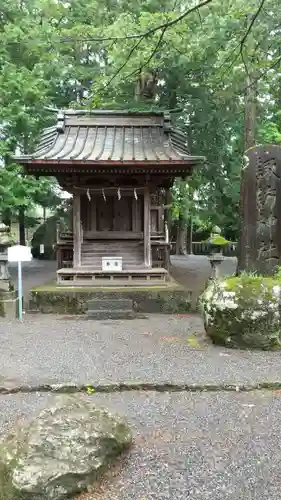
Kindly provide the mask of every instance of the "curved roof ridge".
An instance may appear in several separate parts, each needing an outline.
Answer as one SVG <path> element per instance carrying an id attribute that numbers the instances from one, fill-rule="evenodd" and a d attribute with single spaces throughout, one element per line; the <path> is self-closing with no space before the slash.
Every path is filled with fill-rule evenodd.
<path id="1" fill-rule="evenodd" d="M 109 161 L 120 165 L 125 163 L 136 164 L 165 164 L 178 163 L 201 162 L 204 158 L 190 155 L 187 138 L 183 131 L 179 128 L 172 127 L 170 113 L 162 111 L 156 112 L 139 111 L 135 112 L 123 110 L 114 111 L 108 110 L 60 110 L 57 115 L 57 124 L 52 127 L 48 127 L 42 132 L 40 140 L 33 154 L 19 156 L 15 159 L 23 163 L 45 163 L 52 162 L 54 171 L 62 163 L 69 166 L 74 163 L 85 164 L 104 164 Z"/>

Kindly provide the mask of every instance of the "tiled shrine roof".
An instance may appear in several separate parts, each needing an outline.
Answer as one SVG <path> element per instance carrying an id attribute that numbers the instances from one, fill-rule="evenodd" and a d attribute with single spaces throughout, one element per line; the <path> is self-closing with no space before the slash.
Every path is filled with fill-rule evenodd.
<path id="1" fill-rule="evenodd" d="M 65 164 L 69 165 L 78 164 L 82 165 L 121 164 L 194 164 L 204 161 L 203 157 L 197 157 L 190 155 L 185 134 L 181 131 L 172 127 L 170 113 L 166 112 L 157 112 L 153 113 L 97 110 L 91 111 L 67 110 L 58 112 L 57 125 L 44 129 L 34 153 L 27 155 L 20 155 L 15 158 L 21 164 Z"/>

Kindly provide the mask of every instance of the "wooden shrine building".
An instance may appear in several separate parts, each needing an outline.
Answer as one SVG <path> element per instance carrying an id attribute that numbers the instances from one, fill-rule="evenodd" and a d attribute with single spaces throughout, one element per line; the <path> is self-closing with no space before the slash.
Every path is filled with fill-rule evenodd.
<path id="1" fill-rule="evenodd" d="M 44 130 L 36 150 L 30 155 L 25 155 L 17 158 L 18 163 L 23 164 L 27 174 L 55 176 L 63 189 L 73 194 L 72 219 L 68 231 L 58 233 L 57 247 L 59 263 L 57 274 L 57 284 L 88 286 L 101 285 L 146 285 L 164 282 L 168 279 L 169 247 L 168 215 L 170 204 L 169 191 L 176 177 L 185 177 L 191 174 L 193 167 L 205 159 L 190 155 L 185 135 L 172 127 L 170 112 L 141 112 L 94 110 L 67 110 L 59 112 L 55 125 Z"/>

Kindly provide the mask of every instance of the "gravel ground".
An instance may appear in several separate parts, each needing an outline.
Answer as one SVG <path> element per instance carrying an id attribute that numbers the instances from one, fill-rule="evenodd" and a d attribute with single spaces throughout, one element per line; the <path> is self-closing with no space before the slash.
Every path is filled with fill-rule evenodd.
<path id="1" fill-rule="evenodd" d="M 210 345 L 204 339 L 204 332 L 201 318 L 196 315 L 185 316 L 169 315 L 152 315 L 147 319 L 120 321 L 96 321 L 48 315 L 27 315 L 23 322 L 2 320 L 0 324 L 1 347 L 0 352 L 0 385 L 6 379 L 12 379 L 22 383 L 36 384 L 50 383 L 101 384 L 127 382 L 206 384 L 241 384 L 267 382 L 281 382 L 281 352 L 267 352 L 231 350 Z"/>
<path id="2" fill-rule="evenodd" d="M 279 444 L 281 404 L 281 391 L 256 391 L 251 393 L 229 392 L 186 392 L 176 393 L 134 392 L 106 394 L 96 394 L 90 397 L 97 403 L 125 416 L 131 424 L 135 440 L 134 447 L 122 466 L 117 467 L 96 486 L 92 493 L 81 495 L 76 500 L 185 500 L 189 498 L 201 500 L 279 500 L 281 484 L 280 467 L 281 453 Z M 0 327 L 1 348 L 0 353 L 0 386 L 8 379 L 31 384 L 53 383 L 166 382 L 197 384 L 242 384 L 264 382 L 281 382 L 280 353 L 232 351 L 210 345 L 204 339 L 203 325 L 199 316 L 154 315 L 145 320 L 100 322 L 71 318 L 42 315 L 27 316 L 22 324 L 1 320 Z M 0 434 L 4 434 L 18 421 L 47 406 L 55 398 L 51 394 L 34 393 L 0 396 Z M 208 277 L 210 269 L 206 257 L 173 257 L 173 269 L 182 283 L 199 291 Z M 53 263 L 39 265 L 34 261 L 24 272 L 26 297 L 29 288 L 52 278 L 55 268 Z M 223 263 L 222 274 L 235 273 L 235 259 Z M 196 336 L 196 344 L 189 341 Z"/>
<path id="3" fill-rule="evenodd" d="M 281 477 L 280 472 L 281 453 L 279 444 L 281 403 L 280 392 L 268 392 L 247 393 L 174 393 L 170 394 L 144 393 L 130 393 L 99 395 L 92 396 L 98 405 L 102 405 L 125 416 L 129 421 L 133 429 L 135 444 L 123 466 L 108 477 L 91 493 L 76 498 L 82 500 L 185 500 L 189 498 L 201 500 L 280 500 Z M 0 398 L 0 432 L 6 432 L 16 419 L 29 415 L 37 409 L 44 407 L 51 399 L 47 394 L 6 396 Z"/>
<path id="4" fill-rule="evenodd" d="M 52 280 L 56 278 L 56 273 L 57 265 L 55 261 L 44 261 L 35 259 L 30 262 L 22 264 L 23 286 L 23 294 L 26 301 L 28 300 L 29 290 L 34 287 Z M 13 284 L 17 289 L 17 264 L 12 262 L 9 266 L 9 270 Z"/>
<path id="5" fill-rule="evenodd" d="M 207 256 L 198 255 L 178 256 L 171 256 L 171 264 L 172 264 L 170 272 L 174 279 L 179 282 L 184 286 L 190 289 L 190 288 L 198 294 L 204 289 L 207 279 L 211 276 L 211 267 Z M 220 273 L 222 276 L 235 274 L 237 265 L 237 259 L 232 257 L 226 257 L 220 267 Z"/>

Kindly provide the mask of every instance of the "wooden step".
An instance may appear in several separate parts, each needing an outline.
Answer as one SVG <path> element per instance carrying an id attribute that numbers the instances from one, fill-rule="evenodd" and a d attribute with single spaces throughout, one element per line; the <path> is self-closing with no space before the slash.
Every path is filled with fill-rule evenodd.
<path id="1" fill-rule="evenodd" d="M 95 253 L 102 254 L 107 253 L 105 254 L 113 255 L 116 253 L 122 254 L 123 253 L 135 253 L 139 254 L 143 253 L 143 249 L 134 249 L 122 247 L 123 248 L 112 248 L 110 247 L 106 249 L 92 248 L 86 249 L 81 248 L 81 252 L 86 253 Z"/>
<path id="2" fill-rule="evenodd" d="M 82 262 L 84 259 L 85 263 L 87 260 L 89 263 L 88 267 L 91 267 L 93 263 L 95 263 L 101 267 L 102 263 L 102 258 L 91 257 L 83 258 L 82 256 Z M 122 259 L 122 263 L 130 262 L 135 263 L 138 265 L 142 264 L 142 267 L 144 267 L 143 264 L 143 259 L 137 259 L 132 258 L 128 259 Z"/>
<path id="3" fill-rule="evenodd" d="M 104 258 L 114 258 L 112 259 L 118 258 L 118 259 L 122 258 L 123 261 L 128 260 L 132 260 L 143 261 L 143 255 L 132 254 L 122 255 L 110 254 L 106 255 L 104 254 L 100 255 L 92 254 L 83 254 L 82 252 L 81 257 L 81 258 L 88 259 L 95 259 L 100 261 L 101 263 L 103 257 Z"/>
<path id="4" fill-rule="evenodd" d="M 139 248 L 140 249 L 144 249 L 143 244 L 139 244 L 133 245 L 129 242 L 125 242 L 120 243 L 116 242 L 112 243 L 110 242 L 106 242 L 108 243 L 99 244 L 95 243 L 89 244 L 82 243 L 81 247 L 85 249 L 90 249 L 88 248 L 97 249 L 117 248 L 131 248 L 135 249 Z"/>
<path id="5" fill-rule="evenodd" d="M 132 264 L 128 265 L 123 265 L 122 267 L 122 271 L 128 271 L 132 270 L 137 271 L 140 267 L 140 265 L 137 265 Z M 98 264 L 94 265 L 91 264 L 92 271 L 96 271 L 94 272 L 100 271 L 102 270 L 102 266 Z M 87 264 L 83 264 L 82 262 L 81 268 L 87 268 L 90 266 Z M 103 272 L 107 272 L 108 274 L 108 270 Z M 116 272 L 118 272 L 117 270 Z"/>
<path id="6" fill-rule="evenodd" d="M 105 250 L 99 249 L 81 249 L 81 253 L 88 254 L 111 255 L 110 256 L 126 254 L 144 254 L 143 250 L 126 248 L 116 249 L 108 248 L 110 249 L 103 249 Z"/>
<path id="7" fill-rule="evenodd" d="M 92 245 L 86 245 L 83 243 L 82 242 L 81 248 L 88 249 L 94 249 L 101 250 L 111 248 L 119 249 L 120 248 L 140 249 L 144 249 L 143 245 L 130 245 L 130 243 L 126 244 L 122 244 L 116 243 L 112 244 L 111 245 L 109 241 L 107 244 L 100 245 L 96 245 L 94 242 Z"/>
<path id="8" fill-rule="evenodd" d="M 122 257 L 122 260 L 135 260 L 139 261 L 143 260 L 143 256 L 130 254 L 126 255 L 105 255 L 87 254 L 83 254 L 82 252 L 81 257 L 81 258 L 88 259 L 95 259 L 101 261 L 103 257 L 109 258 L 110 257 L 118 257 L 118 258 Z"/>
<path id="9" fill-rule="evenodd" d="M 136 264 L 137 265 L 131 264 L 129 265 L 123 265 L 122 270 L 123 271 L 133 270 L 136 271 L 140 268 L 140 265 Z M 101 265 L 97 264 L 92 265 L 91 263 L 91 267 L 92 271 L 96 273 L 96 272 L 101 271 Z M 89 264 L 83 264 L 82 262 L 81 268 L 88 268 L 89 266 Z M 143 263 L 142 264 L 143 266 Z"/>
<path id="10" fill-rule="evenodd" d="M 102 260 L 100 259 L 92 258 L 88 258 L 86 259 L 82 258 L 81 261 L 82 265 L 90 267 L 95 266 L 102 268 Z M 122 262 L 122 266 L 127 265 L 139 266 L 144 267 L 144 262 L 142 258 L 142 260 L 134 259 L 123 259 Z"/>
<path id="11" fill-rule="evenodd" d="M 87 260 L 82 259 L 81 264 L 84 267 L 89 267 L 102 269 L 102 262 L 98 260 L 93 259 Z M 131 260 L 127 261 L 123 261 L 122 264 L 122 268 L 123 270 L 126 266 L 129 270 L 131 265 L 133 268 L 138 267 L 140 267 L 144 265 L 144 262 L 142 261 Z"/>
<path id="12" fill-rule="evenodd" d="M 85 249 L 90 249 L 90 248 L 94 249 L 98 249 L 117 248 L 125 248 L 142 249 L 144 248 L 143 245 L 131 245 L 128 241 L 128 244 L 120 243 L 116 242 L 113 244 L 112 244 L 109 242 L 108 242 L 101 245 L 98 245 L 94 243 L 90 245 L 82 243 L 81 247 Z"/>
<path id="13" fill-rule="evenodd" d="M 160 268 L 143 268 L 139 267 L 128 269 L 124 269 L 119 272 L 105 272 L 100 269 L 96 269 L 92 267 L 81 266 L 81 267 L 75 269 L 71 268 L 64 268 L 57 271 L 57 280 L 58 284 L 68 286 L 131 286 L 153 286 L 166 283 L 169 278 L 169 276 L 166 269 Z"/>
<path id="14" fill-rule="evenodd" d="M 102 257 L 122 257 L 122 266 L 123 270 L 127 270 L 130 268 L 134 268 L 142 267 L 144 263 L 143 245 L 138 242 L 122 241 L 120 242 L 103 242 L 88 242 L 82 244 L 81 261 L 82 267 L 87 266 L 100 269 L 102 268 Z"/>

